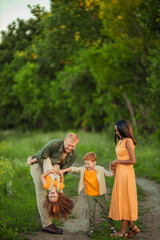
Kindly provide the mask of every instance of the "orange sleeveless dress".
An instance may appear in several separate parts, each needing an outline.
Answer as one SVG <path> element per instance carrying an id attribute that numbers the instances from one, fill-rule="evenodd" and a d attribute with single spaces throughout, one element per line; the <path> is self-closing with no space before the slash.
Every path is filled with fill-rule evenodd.
<path id="1" fill-rule="evenodd" d="M 136 221 L 138 217 L 137 193 L 135 175 L 133 165 L 128 165 L 118 164 L 116 167 L 116 174 L 112 193 L 111 202 L 110 206 L 109 217 L 115 220 L 125 220 Z M 117 158 L 120 160 L 128 160 L 129 156 L 128 151 L 126 147 L 126 141 L 127 137 L 122 141 L 121 139 L 118 143 L 116 149 Z M 133 147 L 136 147 L 135 146 L 133 142 Z"/>

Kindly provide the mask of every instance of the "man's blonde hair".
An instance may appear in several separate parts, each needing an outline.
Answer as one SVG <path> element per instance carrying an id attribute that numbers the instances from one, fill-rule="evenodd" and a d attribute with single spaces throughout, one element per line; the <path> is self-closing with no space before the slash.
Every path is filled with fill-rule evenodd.
<path id="1" fill-rule="evenodd" d="M 66 139 L 70 138 L 71 139 L 74 141 L 79 141 L 79 140 L 78 136 L 74 133 L 73 132 L 69 132 L 66 136 Z"/>
<path id="2" fill-rule="evenodd" d="M 90 152 L 86 153 L 83 159 L 85 161 L 89 160 L 93 162 L 95 162 L 97 157 L 95 153 L 93 152 Z"/>

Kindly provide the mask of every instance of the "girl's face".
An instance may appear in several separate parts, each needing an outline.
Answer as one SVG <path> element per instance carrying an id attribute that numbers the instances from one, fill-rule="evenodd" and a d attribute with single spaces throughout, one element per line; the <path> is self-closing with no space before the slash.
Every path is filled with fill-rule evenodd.
<path id="1" fill-rule="evenodd" d="M 122 137 L 119 132 L 117 126 L 115 124 L 115 133 L 119 138 L 123 138 Z"/>
<path id="2" fill-rule="evenodd" d="M 50 202 L 57 202 L 58 200 L 59 194 L 58 194 L 55 186 L 54 185 L 48 195 L 48 197 Z"/>

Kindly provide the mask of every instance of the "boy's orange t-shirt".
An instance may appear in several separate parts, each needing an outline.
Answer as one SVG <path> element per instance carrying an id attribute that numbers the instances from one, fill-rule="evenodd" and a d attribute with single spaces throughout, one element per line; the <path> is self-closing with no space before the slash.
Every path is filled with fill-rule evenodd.
<path id="1" fill-rule="evenodd" d="M 52 181 L 51 177 L 48 175 L 46 177 L 46 182 L 43 186 L 44 188 L 48 190 Z M 65 187 L 64 183 L 60 182 L 59 189 L 60 190 L 61 190 Z M 54 183 L 54 184 L 57 188 L 58 183 L 57 185 L 57 181 L 55 178 Z"/>
<path id="2" fill-rule="evenodd" d="M 96 196 L 100 195 L 99 187 L 99 183 L 97 177 L 97 171 L 95 170 L 93 171 L 85 170 L 84 176 L 85 184 L 85 191 L 86 195 L 92 196 Z"/>

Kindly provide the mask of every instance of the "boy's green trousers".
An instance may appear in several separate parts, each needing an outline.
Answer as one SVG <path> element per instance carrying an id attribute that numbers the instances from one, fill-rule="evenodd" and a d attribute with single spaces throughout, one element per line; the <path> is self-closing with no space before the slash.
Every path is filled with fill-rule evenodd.
<path id="1" fill-rule="evenodd" d="M 89 218 L 90 230 L 93 230 L 94 232 L 95 226 L 95 216 L 96 204 L 98 203 L 102 209 L 106 220 L 108 221 L 108 224 L 109 228 L 113 227 L 114 225 L 113 226 L 113 221 L 112 219 L 108 217 L 108 212 L 109 214 L 107 203 L 105 194 L 103 195 L 95 196 L 91 196 L 87 195 L 88 206 L 89 214 Z"/>

